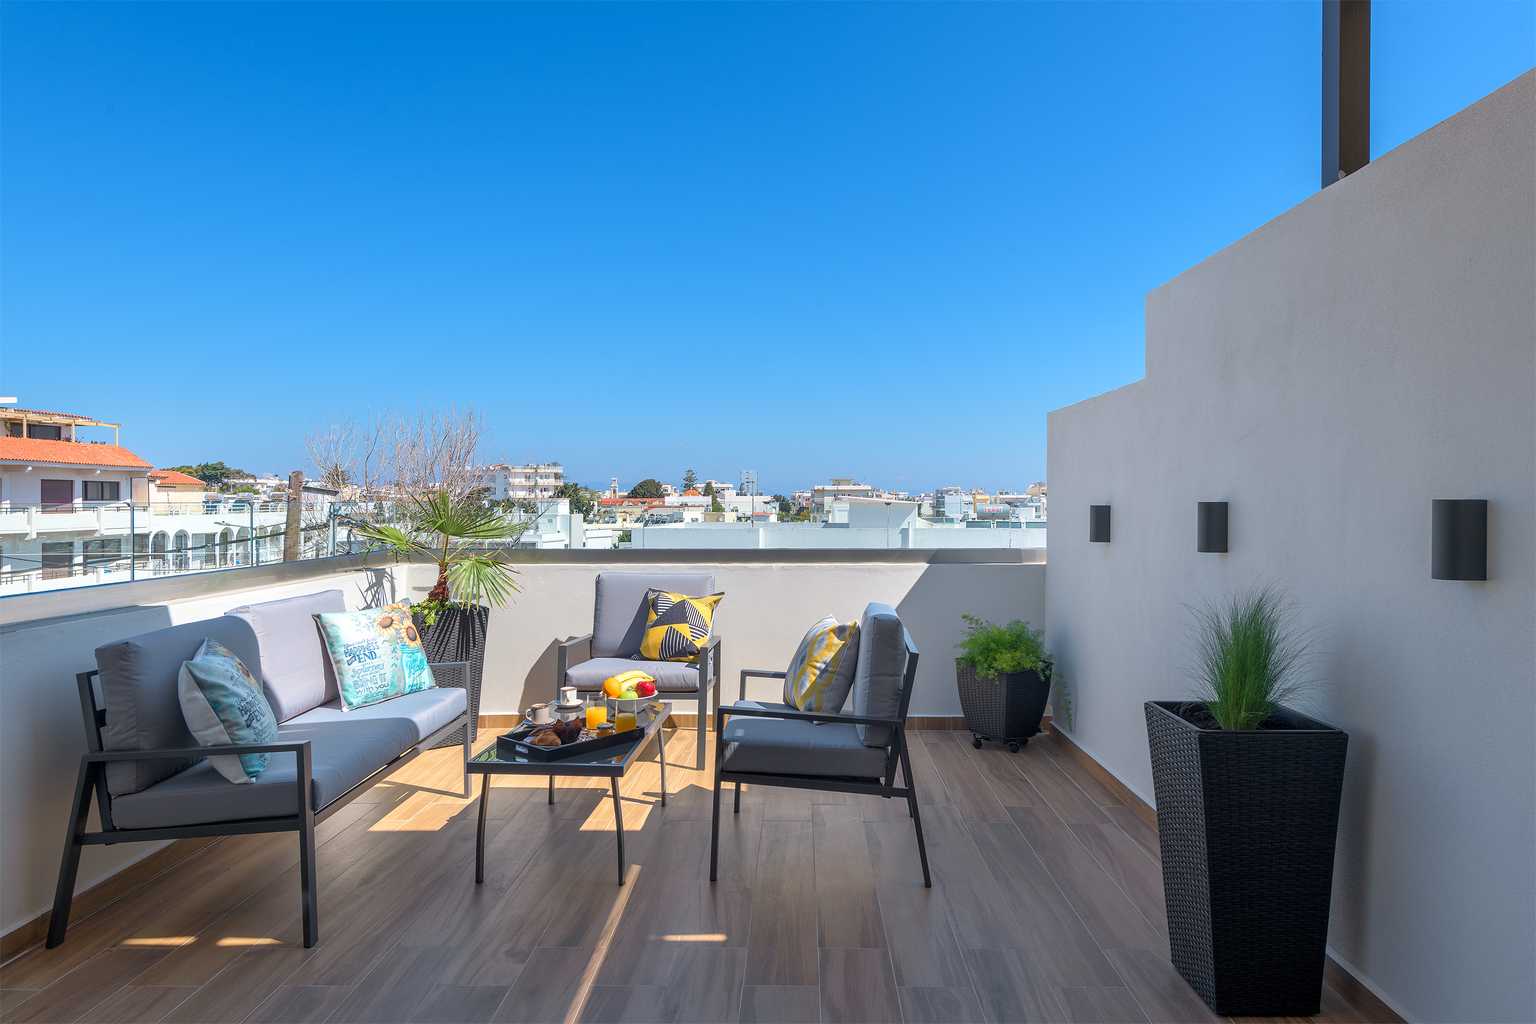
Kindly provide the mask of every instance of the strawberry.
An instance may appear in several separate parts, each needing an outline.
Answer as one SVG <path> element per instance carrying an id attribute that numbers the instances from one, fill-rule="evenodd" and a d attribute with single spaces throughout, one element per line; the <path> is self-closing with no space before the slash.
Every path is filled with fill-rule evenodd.
<path id="1" fill-rule="evenodd" d="M 635 691 L 638 697 L 645 698 L 655 695 L 657 689 L 653 682 L 642 680 L 635 685 Z"/>

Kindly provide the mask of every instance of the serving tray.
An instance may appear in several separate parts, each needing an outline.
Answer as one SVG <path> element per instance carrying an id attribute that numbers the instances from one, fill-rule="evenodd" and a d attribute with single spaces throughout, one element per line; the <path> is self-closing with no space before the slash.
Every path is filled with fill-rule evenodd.
<path id="1" fill-rule="evenodd" d="M 603 735 L 584 730 L 581 737 L 574 742 L 557 747 L 544 747 L 525 742 L 526 738 L 534 732 L 536 727 L 525 724 L 497 737 L 497 755 L 503 759 L 519 758 L 544 762 L 558 761 L 597 753 L 605 749 L 632 744 L 643 736 L 648 720 L 639 722 L 635 729 Z"/>

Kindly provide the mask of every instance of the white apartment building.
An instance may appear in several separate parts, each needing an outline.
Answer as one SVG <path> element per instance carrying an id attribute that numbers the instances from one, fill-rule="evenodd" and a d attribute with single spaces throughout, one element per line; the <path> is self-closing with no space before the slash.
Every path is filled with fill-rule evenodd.
<path id="1" fill-rule="evenodd" d="M 563 466 L 559 462 L 521 465 L 495 464 L 487 467 L 487 485 L 490 489 L 492 498 L 496 500 L 531 501 L 554 498 L 565 481 Z"/>

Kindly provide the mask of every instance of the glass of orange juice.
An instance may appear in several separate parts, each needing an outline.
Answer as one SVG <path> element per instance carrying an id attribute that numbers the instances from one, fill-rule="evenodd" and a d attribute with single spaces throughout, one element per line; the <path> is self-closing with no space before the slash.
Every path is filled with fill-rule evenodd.
<path id="1" fill-rule="evenodd" d="M 590 731 L 596 730 L 598 726 L 605 724 L 608 719 L 606 700 L 600 695 L 594 698 L 590 698 L 585 708 L 585 727 Z"/>
<path id="2" fill-rule="evenodd" d="M 615 727 L 617 732 L 625 732 L 633 730 L 637 727 L 637 718 L 635 712 L 619 710 L 616 714 L 615 719 Z"/>

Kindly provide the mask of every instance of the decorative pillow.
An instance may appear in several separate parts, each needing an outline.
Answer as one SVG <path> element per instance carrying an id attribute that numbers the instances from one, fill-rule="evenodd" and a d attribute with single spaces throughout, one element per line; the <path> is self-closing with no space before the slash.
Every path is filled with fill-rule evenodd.
<path id="1" fill-rule="evenodd" d="M 264 695 L 261 684 L 234 653 L 215 640 L 205 639 L 192 659 L 183 663 L 178 673 L 178 697 L 188 730 L 204 746 L 236 744 L 262 744 L 275 742 L 278 735 L 276 719 Z M 231 783 L 248 783 L 266 769 L 269 757 L 266 753 L 233 756 L 223 755 L 208 757 L 210 764 Z"/>
<path id="2" fill-rule="evenodd" d="M 382 608 L 345 612 L 322 613 L 317 616 L 330 660 L 334 669 L 343 709 L 351 710 L 432 687 L 436 685 L 407 603 L 395 603 Z"/>
<path id="3" fill-rule="evenodd" d="M 716 606 L 724 596 L 724 592 L 698 597 L 652 589 L 646 595 L 647 619 L 639 656 L 641 660 L 694 661 L 708 643 Z"/>
<path id="4" fill-rule="evenodd" d="M 839 623 L 835 617 L 827 616 L 813 625 L 802 640 L 787 668 L 783 697 L 785 703 L 801 711 L 833 713 L 841 710 L 852 686 L 859 638 L 857 622 Z"/>

